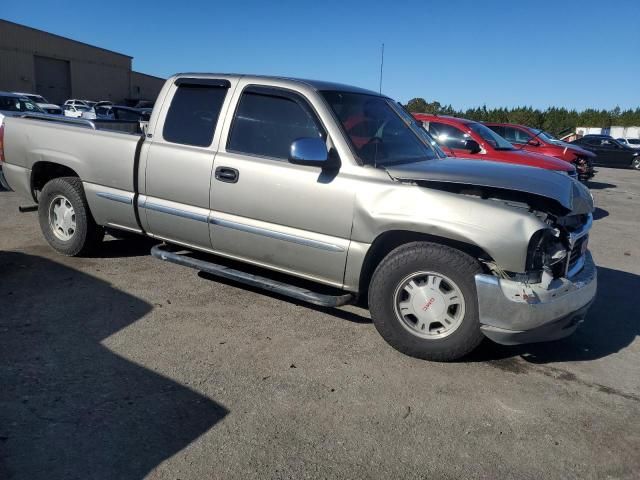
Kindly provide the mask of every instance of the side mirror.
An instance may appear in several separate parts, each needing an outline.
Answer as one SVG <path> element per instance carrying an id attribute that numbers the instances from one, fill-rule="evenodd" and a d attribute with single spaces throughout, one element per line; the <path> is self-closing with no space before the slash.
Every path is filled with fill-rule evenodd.
<path id="1" fill-rule="evenodd" d="M 472 139 L 466 139 L 465 143 L 463 148 L 471 153 L 479 153 L 481 150 L 479 143 Z"/>
<path id="2" fill-rule="evenodd" d="M 317 137 L 298 138 L 292 142 L 290 147 L 289 162 L 297 165 L 314 166 L 322 168 L 332 167 L 335 162 L 332 162 L 324 139 Z"/>
<path id="3" fill-rule="evenodd" d="M 536 147 L 540 146 L 541 144 L 540 142 L 534 139 L 530 139 L 527 143 L 528 145 Z"/>

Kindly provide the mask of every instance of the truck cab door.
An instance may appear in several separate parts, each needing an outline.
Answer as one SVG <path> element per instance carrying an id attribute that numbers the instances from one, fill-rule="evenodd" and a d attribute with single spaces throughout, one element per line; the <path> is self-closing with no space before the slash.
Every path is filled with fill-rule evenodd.
<path id="1" fill-rule="evenodd" d="M 326 172 L 317 167 L 297 165 L 288 162 L 290 145 L 295 139 L 312 137 L 327 139 L 327 133 L 316 111 L 307 98 L 290 90 L 252 84 L 245 80 L 239 83 L 233 104 L 236 105 L 234 117 L 223 133 L 224 143 L 216 156 L 211 187 L 211 235 L 214 251 L 223 255 L 339 287 L 343 284 L 344 274 L 353 218 L 354 193 L 340 171 Z"/>
<path id="2" fill-rule="evenodd" d="M 140 196 L 138 203 L 140 214 L 146 221 L 146 229 L 152 236 L 173 242 L 206 249 L 211 249 L 208 224 L 210 183 L 211 172 L 221 128 L 219 124 L 228 105 L 228 95 L 231 85 L 230 80 L 218 79 L 178 78 L 167 95 L 170 102 L 165 101 L 147 147 L 144 195 Z"/>

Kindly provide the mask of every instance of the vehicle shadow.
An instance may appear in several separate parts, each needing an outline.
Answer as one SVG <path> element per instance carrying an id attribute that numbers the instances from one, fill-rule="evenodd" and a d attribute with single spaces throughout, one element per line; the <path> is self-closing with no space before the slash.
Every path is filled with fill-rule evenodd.
<path id="1" fill-rule="evenodd" d="M 617 188 L 617 185 L 605 182 L 589 181 L 588 180 L 587 186 L 589 189 L 596 190 L 610 189 Z"/>
<path id="2" fill-rule="evenodd" d="M 210 274 L 206 272 L 199 271 L 198 276 L 203 279 L 216 282 L 245 290 L 279 300 L 307 308 L 311 310 L 327 314 L 349 322 L 361 324 L 372 323 L 371 319 L 367 316 L 337 308 L 332 308 L 319 306 L 297 300 L 287 296 L 263 289 Z M 244 268 L 244 271 L 251 271 L 251 269 Z"/>
<path id="3" fill-rule="evenodd" d="M 141 479 L 161 463 L 184 448 L 222 419 L 228 413 L 225 408 L 208 398 L 174 381 L 115 354 L 100 342 L 139 319 L 151 310 L 151 305 L 100 280 L 42 257 L 13 252 L 0 252 L 0 414 L 0 478 L 7 479 Z"/>
<path id="4" fill-rule="evenodd" d="M 121 239 L 108 237 L 101 243 L 98 251 L 89 255 L 88 258 L 123 258 L 145 256 L 149 255 L 151 248 L 161 242 L 152 238 L 139 235 L 127 237 Z"/>
<path id="5" fill-rule="evenodd" d="M 605 218 L 609 216 L 609 212 L 599 207 L 594 208 L 593 216 L 593 220 L 599 220 L 603 218 Z"/>
<path id="6" fill-rule="evenodd" d="M 605 357 L 621 350 L 630 345 L 640 334 L 640 309 L 637 298 L 640 287 L 640 276 L 633 274 L 603 267 L 598 267 L 598 293 L 585 321 L 572 336 L 558 341 L 510 347 L 498 345 L 488 341 L 483 342 L 480 348 L 467 357 L 466 361 L 473 361 L 487 362 L 519 356 L 528 362 L 539 364 L 573 361 L 588 361 Z"/>

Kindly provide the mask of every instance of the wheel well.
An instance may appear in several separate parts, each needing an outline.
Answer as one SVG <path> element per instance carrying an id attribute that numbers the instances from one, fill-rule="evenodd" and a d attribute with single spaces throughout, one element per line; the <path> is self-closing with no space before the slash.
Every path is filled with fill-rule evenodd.
<path id="1" fill-rule="evenodd" d="M 367 252 L 363 264 L 359 281 L 359 291 L 358 295 L 359 303 L 366 305 L 368 302 L 368 291 L 371 278 L 376 268 L 379 264 L 392 250 L 404 244 L 419 241 L 426 241 L 448 246 L 466 253 L 473 257 L 473 258 L 491 260 L 491 257 L 482 249 L 476 245 L 428 234 L 408 231 L 389 231 L 383 233 L 376 238 Z"/>
<path id="2" fill-rule="evenodd" d="M 41 190 L 47 182 L 53 179 L 61 177 L 80 177 L 75 171 L 70 168 L 53 162 L 41 161 L 33 165 L 31 177 L 31 185 L 34 193 Z"/>

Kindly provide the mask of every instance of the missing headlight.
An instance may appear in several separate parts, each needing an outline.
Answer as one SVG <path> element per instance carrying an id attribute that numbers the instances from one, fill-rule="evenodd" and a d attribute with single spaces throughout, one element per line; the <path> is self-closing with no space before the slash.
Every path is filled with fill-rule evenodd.
<path id="1" fill-rule="evenodd" d="M 532 237 L 529 244 L 526 267 L 527 271 L 539 271 L 545 269 L 550 269 L 555 275 L 563 273 L 561 268 L 567 256 L 567 250 L 560 239 L 558 230 L 553 229 L 544 229 L 536 232 Z"/>

